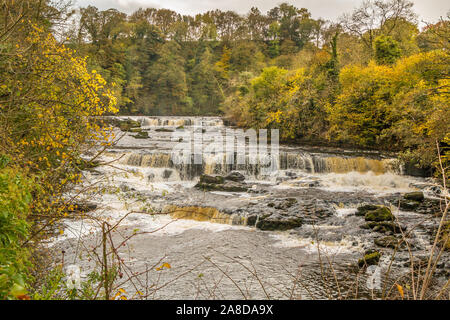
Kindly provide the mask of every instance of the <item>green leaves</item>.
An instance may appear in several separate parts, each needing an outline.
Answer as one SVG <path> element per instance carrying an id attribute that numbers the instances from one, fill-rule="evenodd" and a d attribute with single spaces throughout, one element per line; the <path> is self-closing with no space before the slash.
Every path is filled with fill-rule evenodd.
<path id="1" fill-rule="evenodd" d="M 17 173 L 16 169 L 4 168 L 0 170 L 0 299 L 10 299 L 14 298 L 19 299 L 26 298 L 25 280 L 28 276 L 28 249 L 22 247 L 22 243 L 28 234 L 29 229 L 29 225 L 26 219 L 28 213 L 31 200 L 31 195 L 29 191 L 30 182 Z"/>

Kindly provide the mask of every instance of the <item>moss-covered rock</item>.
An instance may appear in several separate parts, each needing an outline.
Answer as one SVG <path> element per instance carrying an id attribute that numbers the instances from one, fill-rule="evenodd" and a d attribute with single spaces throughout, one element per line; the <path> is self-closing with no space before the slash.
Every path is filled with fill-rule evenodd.
<path id="1" fill-rule="evenodd" d="M 134 138 L 139 139 L 148 139 L 149 137 L 148 132 L 146 131 L 139 131 L 137 135 L 133 136 Z"/>
<path id="2" fill-rule="evenodd" d="M 165 128 L 158 128 L 154 130 L 157 132 L 174 132 L 174 131 L 173 129 Z"/>
<path id="3" fill-rule="evenodd" d="M 422 202 L 424 200 L 424 196 L 423 192 L 412 192 L 404 194 L 404 199 L 409 200 L 420 202 Z"/>
<path id="4" fill-rule="evenodd" d="M 365 266 L 376 265 L 377 265 L 380 259 L 381 255 L 378 251 L 375 251 L 364 255 L 364 257 L 358 260 L 358 266 L 361 268 Z"/>
<path id="5" fill-rule="evenodd" d="M 371 229 L 376 232 L 385 233 L 389 232 L 396 233 L 401 233 L 402 231 L 406 231 L 407 227 L 401 226 L 393 222 L 384 221 L 378 222 L 376 222 L 372 221 L 365 224 L 365 225 L 361 226 L 361 228 L 366 229 Z"/>
<path id="6" fill-rule="evenodd" d="M 204 174 L 200 176 L 200 183 L 209 184 L 223 184 L 224 182 L 224 178 L 221 176 L 213 176 Z"/>
<path id="7" fill-rule="evenodd" d="M 300 217 L 294 215 L 290 216 L 275 215 L 271 215 L 266 218 L 260 218 L 256 224 L 256 228 L 263 230 L 272 231 L 279 230 L 283 231 L 299 227 L 302 225 L 303 219 Z"/>
<path id="8" fill-rule="evenodd" d="M 379 205 L 367 204 L 369 205 L 364 205 L 357 208 L 357 210 L 355 214 L 357 216 L 365 216 L 368 211 L 372 211 L 377 209 L 381 207 Z"/>
<path id="9" fill-rule="evenodd" d="M 389 208 L 385 207 L 379 207 L 378 209 L 369 211 L 365 214 L 365 220 L 368 221 L 390 221 L 394 220 L 394 217 Z"/>
<path id="10" fill-rule="evenodd" d="M 129 119 L 125 120 L 119 120 L 118 126 L 120 129 L 120 130 L 124 131 L 133 132 L 131 131 L 137 128 L 140 128 L 141 124 L 137 121 Z"/>

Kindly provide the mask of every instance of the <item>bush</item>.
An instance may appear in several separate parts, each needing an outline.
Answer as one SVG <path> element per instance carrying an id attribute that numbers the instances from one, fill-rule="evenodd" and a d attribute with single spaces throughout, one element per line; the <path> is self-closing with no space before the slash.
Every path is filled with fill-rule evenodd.
<path id="1" fill-rule="evenodd" d="M 2 167 L 0 162 L 0 300 L 17 298 L 23 299 L 27 298 L 26 294 L 25 285 L 28 275 L 29 261 L 28 263 L 29 250 L 21 245 L 29 232 L 29 223 L 27 223 L 26 218 L 29 212 L 29 208 L 32 198 L 29 189 L 29 181 L 22 176 L 16 169 Z"/>

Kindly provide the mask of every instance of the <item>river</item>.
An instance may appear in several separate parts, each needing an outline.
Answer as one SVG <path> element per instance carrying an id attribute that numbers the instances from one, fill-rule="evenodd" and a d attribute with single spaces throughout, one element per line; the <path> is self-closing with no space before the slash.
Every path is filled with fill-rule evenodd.
<path id="1" fill-rule="evenodd" d="M 357 207 L 364 204 L 375 204 L 389 206 L 400 224 L 411 231 L 408 235 L 414 254 L 423 259 L 431 247 L 432 232 L 440 218 L 418 212 L 399 210 L 394 204 L 405 192 L 421 191 L 430 199 L 436 198 L 439 188 L 431 178 L 409 176 L 396 159 L 376 152 L 280 145 L 276 159 L 264 171 L 261 164 L 251 163 L 252 145 L 242 164 L 228 163 L 226 156 L 204 157 L 200 164 L 177 163 L 171 153 L 183 138 L 173 139 L 196 132 L 205 136 L 224 136 L 227 128 L 219 117 L 114 117 L 122 121 L 129 119 L 140 123 L 140 128 L 130 132 L 114 129 L 119 139 L 102 157 L 103 165 L 84 172 L 84 186 L 93 186 L 83 196 L 97 207 L 81 219 L 67 219 L 62 222 L 63 233 L 51 239 L 48 244 L 59 263 L 63 249 L 65 263 L 80 265 L 84 278 L 96 265 L 94 251 L 100 254 L 101 223 L 106 220 L 111 227 L 121 221 L 111 233 L 115 245 L 132 236 L 117 252 L 126 267 L 122 267 L 123 280 L 134 274 L 133 280 L 120 285 L 127 293 L 127 298 L 180 299 L 255 299 L 260 298 L 285 299 L 369 298 L 380 296 L 383 288 L 368 289 L 367 279 L 374 274 L 355 266 L 366 251 L 376 249 L 382 253 L 378 266 L 382 272 L 382 284 L 386 283 L 388 289 L 399 277 L 409 273 L 407 249 L 397 251 L 389 280 L 384 274 L 389 268 L 393 249 L 375 245 L 374 240 L 386 235 L 364 228 L 364 217 L 354 215 Z M 194 187 L 202 174 L 225 176 L 232 172 L 239 172 L 246 178 L 238 184 L 246 186 L 244 191 L 215 190 L 205 191 Z M 444 280 L 448 277 L 449 259 L 444 255 L 440 271 Z M 267 222 L 265 228 L 255 228 L 262 219 Z M 147 267 L 152 271 L 142 273 Z"/>

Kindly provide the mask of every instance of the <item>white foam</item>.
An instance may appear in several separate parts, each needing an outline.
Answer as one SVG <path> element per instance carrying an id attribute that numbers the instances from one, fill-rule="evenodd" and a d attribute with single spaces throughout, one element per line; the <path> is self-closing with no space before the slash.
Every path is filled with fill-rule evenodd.
<path id="1" fill-rule="evenodd" d="M 416 189 L 409 186 L 415 181 L 413 178 L 404 176 L 397 175 L 392 173 L 378 174 L 378 175 L 372 172 L 363 173 L 355 172 L 350 172 L 348 173 L 333 173 L 320 175 L 321 184 L 319 188 L 330 191 L 346 191 L 344 192 L 364 191 L 376 193 L 407 192 Z"/>
<path id="2" fill-rule="evenodd" d="M 344 218 L 355 213 L 356 211 L 356 209 L 354 208 L 337 208 L 336 211 L 336 216 L 342 218 Z"/>
<path id="3" fill-rule="evenodd" d="M 317 254 L 319 249 L 320 253 L 334 255 L 344 253 L 352 253 L 356 251 L 359 251 L 360 247 L 352 245 L 352 241 L 345 239 L 338 242 L 328 241 L 320 241 L 318 246 L 318 242 L 310 238 L 302 238 L 285 233 L 274 233 L 269 235 L 278 242 L 273 243 L 273 246 L 283 248 L 294 248 L 298 247 L 307 252 L 313 254 Z"/>

